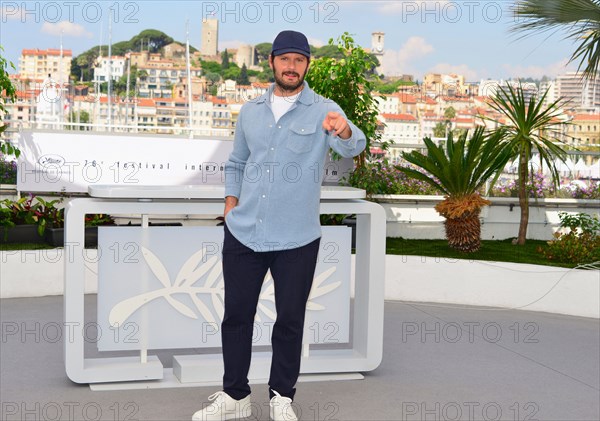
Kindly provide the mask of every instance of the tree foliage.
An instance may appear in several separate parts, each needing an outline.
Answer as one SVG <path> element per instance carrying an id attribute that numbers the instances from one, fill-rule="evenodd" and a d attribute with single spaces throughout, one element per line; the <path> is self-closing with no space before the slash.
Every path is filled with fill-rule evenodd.
<path id="1" fill-rule="evenodd" d="M 237 83 L 241 85 L 249 85 L 250 83 L 249 79 L 248 78 L 248 72 L 245 62 L 240 70 L 240 74 L 236 80 Z"/>
<path id="2" fill-rule="evenodd" d="M 254 46 L 257 54 L 258 62 L 268 61 L 268 58 L 271 52 L 272 48 L 272 43 L 268 42 L 263 42 L 265 43 L 260 43 Z"/>
<path id="3" fill-rule="evenodd" d="M 442 138 L 446 137 L 447 130 L 447 126 L 448 125 L 443 122 L 437 122 L 433 130 L 433 136 L 437 138 Z"/>
<path id="4" fill-rule="evenodd" d="M 235 63 L 231 63 L 228 68 L 223 70 L 222 72 L 222 76 L 224 80 L 237 80 L 240 76 L 241 70 Z"/>
<path id="5" fill-rule="evenodd" d="M 230 66 L 230 58 L 227 49 L 225 49 L 221 55 L 222 60 L 221 65 L 221 66 L 223 70 L 227 70 Z"/>
<path id="6" fill-rule="evenodd" d="M 564 125 L 556 118 L 562 113 L 558 105 L 564 98 L 560 98 L 547 106 L 543 106 L 549 90 L 539 97 L 531 96 L 528 101 L 521 86 L 514 88 L 510 84 L 506 87 L 499 86 L 495 96 L 491 97 L 490 107 L 509 121 L 496 131 L 501 132 L 505 147 L 511 154 L 511 158 L 518 159 L 519 200 L 521 212 L 521 218 L 517 242 L 521 245 L 525 243 L 529 214 L 529 198 L 526 185 L 529 174 L 529 162 L 532 156 L 533 152 L 537 151 L 540 156 L 540 162 L 545 163 L 550 170 L 553 182 L 557 186 L 560 180 L 555 164 L 555 159 L 565 160 L 566 152 L 559 144 L 560 127 Z"/>
<path id="7" fill-rule="evenodd" d="M 396 92 L 403 86 L 412 86 L 416 83 L 400 80 L 395 81 L 386 81 L 388 82 L 380 81 L 374 81 L 374 89 L 378 92 L 382 94 L 392 94 Z"/>
<path id="8" fill-rule="evenodd" d="M 161 31 L 150 29 L 142 31 L 133 37 L 128 41 L 122 41 L 112 44 L 111 51 L 112 55 L 124 55 L 129 52 L 140 52 L 142 48 L 152 53 L 157 53 L 165 46 L 175 41 L 169 36 Z M 73 77 L 77 80 L 89 81 L 93 79 L 93 70 L 96 61 L 99 56 L 108 56 L 108 45 L 96 45 L 76 57 L 72 60 L 71 71 Z"/>
<path id="9" fill-rule="evenodd" d="M 337 46 L 330 43 L 330 44 L 314 49 L 313 57 L 316 58 L 327 57 L 331 58 L 340 59 L 344 58 L 344 54 Z"/>
<path id="10" fill-rule="evenodd" d="M 447 108 L 446 108 L 444 112 L 444 117 L 448 120 L 454 119 L 456 116 L 456 110 L 451 106 Z"/>
<path id="11" fill-rule="evenodd" d="M 165 46 L 173 42 L 173 38 L 164 33 L 164 32 L 152 29 L 145 29 L 122 46 L 128 49 L 123 50 L 122 54 L 129 50 L 134 51 L 140 51 L 143 42 L 143 47 L 151 53 L 157 53 Z M 121 43 L 115 44 L 120 46 Z"/>
<path id="12" fill-rule="evenodd" d="M 312 61 L 306 80 L 314 91 L 336 102 L 342 109 L 350 120 L 363 131 L 367 139 L 367 145 L 365 151 L 356 159 L 358 167 L 364 165 L 366 159 L 370 154 L 370 145 L 375 142 L 379 142 L 381 136 L 377 129 L 377 117 L 378 113 L 376 100 L 372 93 L 373 91 L 372 81 L 367 77 L 372 65 L 371 57 L 360 46 L 356 44 L 351 36 L 346 32 L 339 37 L 335 45 L 333 38 L 329 40 L 329 46 L 336 46 L 342 58 L 322 57 Z"/>
<path id="13" fill-rule="evenodd" d="M 14 64 L 5 59 L 0 53 L 0 116 L 2 119 L 7 112 L 5 105 L 10 102 L 15 102 L 17 98 L 17 91 L 9 76 L 8 70 L 11 69 L 16 70 Z M 14 147 L 8 142 L 1 141 L 0 146 L 0 151 L 6 155 L 14 155 L 18 157 L 20 153 L 19 149 Z M 7 126 L 3 123 L 0 127 L 0 135 L 6 130 Z M 1 54 L 4 50 L 0 44 L 0 52 Z"/>

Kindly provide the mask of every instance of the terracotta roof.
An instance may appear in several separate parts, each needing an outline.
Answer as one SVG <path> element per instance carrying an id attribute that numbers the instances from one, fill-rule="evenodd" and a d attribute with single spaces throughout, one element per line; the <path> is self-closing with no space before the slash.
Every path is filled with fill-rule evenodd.
<path id="1" fill-rule="evenodd" d="M 402 93 L 397 93 L 393 95 L 396 96 L 397 96 L 401 102 L 406 103 L 417 103 L 417 100 L 415 96 L 410 94 Z"/>
<path id="2" fill-rule="evenodd" d="M 387 120 L 406 121 L 416 121 L 417 119 L 413 115 L 407 114 L 396 114 L 384 113 L 380 115 L 385 119 Z"/>
<path id="3" fill-rule="evenodd" d="M 35 49 L 24 49 L 22 50 L 22 54 L 23 56 L 34 55 L 45 55 L 60 56 L 60 49 L 49 49 L 45 50 Z M 72 56 L 72 50 L 68 49 L 63 49 L 63 56 Z"/>
<path id="4" fill-rule="evenodd" d="M 417 99 L 414 95 L 401 92 L 393 92 L 395 93 L 387 94 L 379 94 L 383 97 L 391 97 L 398 98 L 399 101 L 405 103 L 417 103 Z"/>
<path id="5" fill-rule="evenodd" d="M 155 101 L 152 99 L 145 98 L 141 98 L 139 99 L 138 100 L 137 105 L 141 107 L 154 107 L 155 105 Z"/>
<path id="6" fill-rule="evenodd" d="M 17 81 L 19 80 L 28 81 L 32 83 L 36 82 L 41 83 L 45 80 L 42 78 L 32 78 L 25 75 L 16 74 L 12 74 L 8 76 L 10 77 L 9 78 Z"/>
<path id="7" fill-rule="evenodd" d="M 227 104 L 227 100 L 225 99 L 212 96 L 211 95 L 210 99 L 213 104 Z"/>
<path id="8" fill-rule="evenodd" d="M 600 114 L 578 114 L 574 116 L 573 121 L 592 121 L 599 122 L 600 124 Z"/>
<path id="9" fill-rule="evenodd" d="M 94 98 L 89 96 L 75 95 L 76 96 L 72 97 L 73 101 L 78 102 L 93 102 L 94 100 Z"/>
<path id="10" fill-rule="evenodd" d="M 30 90 L 28 91 L 16 91 L 16 94 L 17 98 L 22 99 L 29 99 L 33 97 L 31 96 L 37 97 L 41 92 L 41 90 L 36 90 L 32 91 Z"/>

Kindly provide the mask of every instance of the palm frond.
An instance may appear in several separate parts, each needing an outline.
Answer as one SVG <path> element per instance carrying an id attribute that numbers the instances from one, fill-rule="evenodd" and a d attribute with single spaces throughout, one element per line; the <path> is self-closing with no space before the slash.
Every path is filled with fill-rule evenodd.
<path id="1" fill-rule="evenodd" d="M 521 86 L 515 87 L 508 85 L 505 87 L 499 87 L 496 95 L 491 98 L 490 106 L 496 111 L 508 119 L 510 123 L 503 127 L 504 133 L 503 138 L 508 148 L 512 149 L 512 158 L 520 157 L 522 153 L 527 160 L 531 158 L 532 151 L 536 150 L 547 165 L 551 172 L 554 183 L 558 183 L 559 178 L 554 162 L 557 158 L 563 161 L 566 159 L 566 151 L 558 145 L 559 141 L 555 136 L 548 136 L 544 134 L 551 125 L 564 123 L 553 121 L 562 114 L 559 105 L 563 98 L 558 99 L 545 107 L 544 101 L 548 94 L 548 89 L 538 97 L 532 96 L 527 103 Z"/>
<path id="2" fill-rule="evenodd" d="M 517 3 L 514 9 L 514 14 L 517 19 L 512 29 L 522 33 L 543 32 L 554 30 L 564 30 L 567 38 L 581 41 L 570 58 L 569 62 L 579 61 L 578 66 L 578 71 L 583 70 L 583 78 L 593 78 L 599 74 L 600 67 L 600 0 L 522 0 Z"/>
<path id="3" fill-rule="evenodd" d="M 455 142 L 451 133 L 446 140 L 444 148 L 438 146 L 428 138 L 423 139 L 429 154 L 425 155 L 416 151 L 403 154 L 403 158 L 417 168 L 395 167 L 400 171 L 413 178 L 425 181 L 448 196 L 457 197 L 463 197 L 471 195 L 479 190 L 490 179 L 495 179 L 496 173 L 500 172 L 512 154 L 504 145 L 502 132 L 495 133 L 490 136 L 486 135 L 482 126 L 475 130 L 469 139 L 467 133 L 462 134 Z"/>

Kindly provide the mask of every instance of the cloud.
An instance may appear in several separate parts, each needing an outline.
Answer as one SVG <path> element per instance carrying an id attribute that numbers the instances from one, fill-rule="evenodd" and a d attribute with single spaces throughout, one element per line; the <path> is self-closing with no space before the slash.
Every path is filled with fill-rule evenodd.
<path id="1" fill-rule="evenodd" d="M 438 63 L 430 69 L 427 73 L 452 74 L 462 75 L 465 77 L 465 81 L 474 81 L 478 80 L 478 72 L 469 68 L 466 64 L 453 65 L 448 63 Z"/>
<path id="2" fill-rule="evenodd" d="M 421 37 L 414 36 L 409 38 L 401 47 L 399 50 L 386 50 L 382 59 L 382 70 L 384 74 L 389 76 L 403 74 L 410 74 L 415 72 L 414 62 L 430 54 L 434 51 L 434 47 Z"/>
<path id="3" fill-rule="evenodd" d="M 511 64 L 506 64 L 502 65 L 505 74 L 509 77 L 515 78 L 520 77 L 526 78 L 529 77 L 536 79 L 541 79 L 543 76 L 554 77 L 558 75 L 566 73 L 567 71 L 576 70 L 570 66 L 566 66 L 569 60 L 565 59 L 558 62 L 550 64 L 546 66 L 538 66 L 534 65 L 524 66 L 519 64 L 515 65 Z"/>
<path id="4" fill-rule="evenodd" d="M 452 2 L 449 0 L 402 0 L 398 1 L 389 1 L 375 2 L 379 6 L 375 9 L 382 14 L 386 15 L 393 14 L 400 14 L 404 15 L 408 14 L 412 14 L 423 8 L 430 10 L 440 10 L 445 5 Z"/>
<path id="5" fill-rule="evenodd" d="M 56 36 L 60 36 L 62 32 L 63 36 L 77 37 L 81 37 L 92 38 L 93 34 L 89 32 L 81 25 L 67 21 L 62 21 L 57 23 L 53 23 L 45 22 L 41 28 L 41 32 L 49 35 Z"/>

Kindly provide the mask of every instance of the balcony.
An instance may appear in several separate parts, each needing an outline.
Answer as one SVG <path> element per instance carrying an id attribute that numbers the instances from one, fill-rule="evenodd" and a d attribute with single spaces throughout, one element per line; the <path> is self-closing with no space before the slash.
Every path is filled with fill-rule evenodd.
<path id="1" fill-rule="evenodd" d="M 172 126 L 173 124 L 173 120 L 170 118 L 162 118 L 158 117 L 157 120 L 158 125 L 163 126 Z"/>

